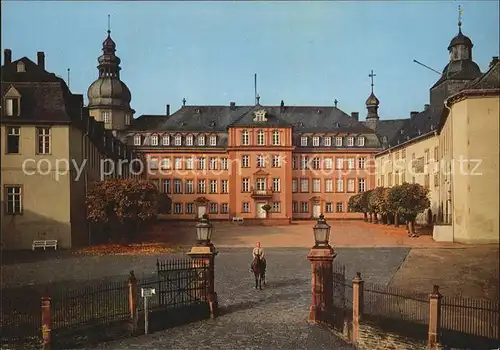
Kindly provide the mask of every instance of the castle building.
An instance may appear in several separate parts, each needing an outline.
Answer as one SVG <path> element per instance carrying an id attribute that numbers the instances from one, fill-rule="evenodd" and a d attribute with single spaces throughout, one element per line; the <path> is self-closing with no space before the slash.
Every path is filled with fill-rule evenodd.
<path id="1" fill-rule="evenodd" d="M 1 74 L 2 78 L 1 87 L 1 142 L 0 150 L 2 154 L 1 171 L 1 188 L 2 208 L 0 212 L 2 235 L 1 239 L 2 249 L 31 249 L 33 240 L 58 240 L 59 247 L 68 248 L 88 244 L 91 239 L 87 223 L 85 197 L 86 190 L 93 181 L 100 181 L 104 170 L 111 177 L 131 175 L 125 165 L 120 173 L 119 168 L 103 169 L 102 159 L 123 160 L 132 160 L 135 156 L 132 149 L 114 137 L 111 131 L 105 129 L 103 123 L 95 121 L 84 106 L 82 95 L 72 93 L 63 79 L 45 70 L 45 54 L 38 51 L 36 63 L 25 57 L 12 61 L 12 50 L 5 49 Z"/>

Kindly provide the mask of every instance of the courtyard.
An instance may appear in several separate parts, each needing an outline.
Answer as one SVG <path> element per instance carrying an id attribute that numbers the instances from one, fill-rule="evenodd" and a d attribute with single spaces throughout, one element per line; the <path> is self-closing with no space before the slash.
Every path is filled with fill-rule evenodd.
<path id="1" fill-rule="evenodd" d="M 219 252 L 216 261 L 216 288 L 221 308 L 221 316 L 213 320 L 199 322 L 152 334 L 101 345 L 102 348 L 173 348 L 177 349 L 200 348 L 329 348 L 350 349 L 350 345 L 337 338 L 327 329 L 309 325 L 306 320 L 311 299 L 311 267 L 306 258 L 309 247 L 313 246 L 312 220 L 287 226 L 253 226 L 216 222 L 213 241 Z M 440 244 L 433 242 L 430 236 L 409 239 L 404 228 L 397 228 L 352 221 L 330 222 L 332 229 L 330 241 L 337 253 L 336 261 L 346 266 L 346 277 L 351 278 L 360 270 L 365 281 L 428 293 L 434 284 L 439 284 L 443 294 L 450 296 L 464 296 L 477 298 L 498 299 L 498 246 L 467 246 L 455 244 Z M 86 249 L 71 251 L 4 252 L 2 268 L 2 287 L 22 290 L 27 287 L 41 289 L 48 283 L 80 286 L 99 280 L 122 280 L 133 269 L 138 279 L 156 274 L 156 258 L 183 257 L 195 238 L 195 223 L 159 223 L 145 236 L 144 243 L 125 247 L 120 252 Z M 259 240 L 266 251 L 268 262 L 268 284 L 262 292 L 253 289 L 253 276 L 248 272 L 252 246 Z"/>

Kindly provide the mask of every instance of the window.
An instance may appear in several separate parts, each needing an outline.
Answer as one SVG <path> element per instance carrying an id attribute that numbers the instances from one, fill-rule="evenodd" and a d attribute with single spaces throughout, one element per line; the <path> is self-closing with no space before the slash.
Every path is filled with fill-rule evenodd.
<path id="1" fill-rule="evenodd" d="M 272 167 L 278 168 L 276 167 L 281 167 L 281 157 L 278 155 L 273 155 L 272 160 Z"/>
<path id="2" fill-rule="evenodd" d="M 380 178 L 380 186 L 384 187 L 385 185 L 385 181 L 383 173 Z"/>
<path id="3" fill-rule="evenodd" d="M 281 188 L 280 187 L 280 178 L 273 178 L 272 183 L 273 188 L 273 192 L 280 192 Z"/>
<path id="4" fill-rule="evenodd" d="M 213 157 L 211 157 L 209 163 L 209 169 L 213 170 L 217 169 L 217 158 Z"/>
<path id="5" fill-rule="evenodd" d="M 315 170 L 319 170 L 320 168 L 320 159 L 319 157 L 315 157 L 314 159 L 313 157 L 312 164 L 312 168 Z"/>
<path id="6" fill-rule="evenodd" d="M 228 193 L 228 181 L 230 180 L 221 180 L 221 193 Z"/>
<path id="7" fill-rule="evenodd" d="M 343 209 L 343 202 L 337 202 L 336 205 L 336 212 L 341 212 L 345 211 Z"/>
<path id="8" fill-rule="evenodd" d="M 222 203 L 221 206 L 221 212 L 219 213 L 224 214 L 228 214 L 229 210 L 228 203 Z"/>
<path id="9" fill-rule="evenodd" d="M 439 157 L 438 150 L 438 146 L 434 147 L 434 160 L 435 162 L 438 161 Z"/>
<path id="10" fill-rule="evenodd" d="M 206 180 L 198 180 L 198 193 L 201 194 L 205 194 L 206 192 Z"/>
<path id="11" fill-rule="evenodd" d="M 429 149 L 425 149 L 424 154 L 425 160 L 425 164 L 428 164 L 429 162 Z"/>
<path id="12" fill-rule="evenodd" d="M 204 157 L 200 157 L 196 160 L 198 160 L 198 168 L 199 170 L 203 170 L 206 169 L 206 159 Z"/>
<path id="13" fill-rule="evenodd" d="M 292 193 L 294 193 L 298 192 L 298 180 L 296 179 L 292 179 Z"/>
<path id="14" fill-rule="evenodd" d="M 19 116 L 20 112 L 19 105 L 20 100 L 17 98 L 6 98 L 5 101 L 5 115 L 8 116 Z"/>
<path id="15" fill-rule="evenodd" d="M 401 152 L 401 159 L 406 159 L 406 149 L 402 149 Z"/>
<path id="16" fill-rule="evenodd" d="M 102 111 L 101 114 L 101 120 L 107 125 L 111 124 L 111 112 L 109 111 Z"/>
<path id="17" fill-rule="evenodd" d="M 37 153 L 40 154 L 50 154 L 51 152 L 51 129 L 49 128 L 37 128 L 37 134 L 38 142 Z"/>
<path id="18" fill-rule="evenodd" d="M 394 154 L 394 159 L 397 160 L 399 159 L 399 153 L 397 150 Z"/>
<path id="19" fill-rule="evenodd" d="M 365 157 L 361 157 L 359 158 L 358 159 L 358 168 L 360 169 L 364 169 L 365 167 L 366 162 L 366 158 Z"/>
<path id="20" fill-rule="evenodd" d="M 312 182 L 312 188 L 313 186 L 312 192 L 320 192 L 321 185 L 319 184 L 321 184 L 321 180 L 319 179 L 313 179 Z"/>
<path id="21" fill-rule="evenodd" d="M 366 180 L 362 178 L 360 179 L 358 179 L 358 192 L 365 192 L 366 188 Z"/>
<path id="22" fill-rule="evenodd" d="M 216 203 L 210 203 L 209 206 L 209 213 L 213 214 L 217 214 L 218 212 L 218 204 Z"/>
<path id="23" fill-rule="evenodd" d="M 336 158 L 336 169 L 343 169 L 343 167 L 344 159 L 342 158 Z"/>
<path id="24" fill-rule="evenodd" d="M 249 178 L 243 178 L 242 181 L 242 190 L 240 191 L 245 192 L 249 192 Z"/>
<path id="25" fill-rule="evenodd" d="M 194 168 L 194 158 L 192 157 L 189 157 L 185 158 L 185 166 L 187 170 L 193 170 Z"/>
<path id="26" fill-rule="evenodd" d="M 194 192 L 194 181 L 192 180 L 186 180 L 185 183 L 185 193 L 188 194 L 193 194 Z"/>
<path id="27" fill-rule="evenodd" d="M 265 160 L 264 156 L 260 155 L 258 155 L 256 161 L 256 167 L 259 168 L 264 168 L 265 166 Z"/>
<path id="28" fill-rule="evenodd" d="M 164 146 L 169 146 L 170 144 L 170 139 L 169 135 L 164 135 L 162 138 L 162 142 Z"/>
<path id="29" fill-rule="evenodd" d="M 355 169 L 355 159 L 353 158 L 348 158 L 347 161 L 348 169 L 353 170 L 351 169 Z"/>
<path id="30" fill-rule="evenodd" d="M 424 177 L 424 187 L 428 189 L 429 189 L 430 185 L 430 179 L 429 174 L 425 174 Z"/>
<path id="31" fill-rule="evenodd" d="M 174 214 L 182 214 L 182 204 L 180 203 L 174 203 Z"/>
<path id="32" fill-rule="evenodd" d="M 217 193 L 217 180 L 210 180 L 210 193 Z"/>
<path id="33" fill-rule="evenodd" d="M 131 126 L 131 115 L 127 113 L 125 116 L 125 125 L 129 126 L 130 124 Z"/>
<path id="34" fill-rule="evenodd" d="M 161 161 L 161 168 L 164 169 L 169 169 L 171 168 L 170 159 L 168 158 L 163 158 Z"/>
<path id="35" fill-rule="evenodd" d="M 273 145 L 277 145 L 276 146 L 280 145 L 280 134 L 278 130 L 274 130 L 272 134 L 273 141 Z"/>
<path id="36" fill-rule="evenodd" d="M 182 180 L 178 179 L 174 179 L 174 194 L 181 194 L 182 192 Z"/>
<path id="37" fill-rule="evenodd" d="M 281 212 L 281 203 L 279 202 L 273 202 L 272 207 L 272 212 L 278 213 Z"/>
<path id="38" fill-rule="evenodd" d="M 312 138 L 312 140 L 313 146 L 318 147 L 319 145 L 319 137 L 316 136 Z"/>
<path id="39" fill-rule="evenodd" d="M 301 159 L 301 169 L 309 169 L 309 157 L 307 156 L 302 156 Z"/>
<path id="40" fill-rule="evenodd" d="M 164 179 L 163 182 L 163 191 L 164 193 L 169 194 L 171 191 L 171 180 L 169 179 Z"/>
<path id="41" fill-rule="evenodd" d="M 324 161 L 324 168 L 327 169 L 332 169 L 333 167 L 333 159 L 331 158 L 325 158 Z"/>
<path id="42" fill-rule="evenodd" d="M 265 143 L 265 139 L 264 132 L 263 130 L 259 130 L 257 133 L 257 145 L 264 145 Z"/>
<path id="43" fill-rule="evenodd" d="M 182 137 L 180 135 L 176 135 L 174 139 L 174 145 L 177 146 L 181 146 L 182 144 Z"/>
<path id="44" fill-rule="evenodd" d="M 333 211 L 333 207 L 331 202 L 327 202 L 326 204 L 325 202 L 325 212 L 330 213 L 334 212 Z"/>
<path id="45" fill-rule="evenodd" d="M 406 181 L 406 175 L 405 170 L 402 170 L 401 181 L 403 183 L 407 182 Z"/>
<path id="46" fill-rule="evenodd" d="M 331 137 L 325 137 L 324 140 L 324 146 L 329 147 L 331 146 Z"/>
<path id="47" fill-rule="evenodd" d="M 13 214 L 22 214 L 22 195 L 21 186 L 6 185 L 5 188 L 5 200 L 6 204 L 5 209 L 6 214 L 12 215 Z"/>
<path id="48" fill-rule="evenodd" d="M 249 132 L 247 130 L 243 130 L 242 133 L 242 145 L 249 145 Z"/>
<path id="49" fill-rule="evenodd" d="M 189 135 L 187 136 L 186 137 L 186 146 L 193 146 L 193 135 Z"/>
<path id="50" fill-rule="evenodd" d="M 392 176 L 392 172 L 389 172 L 388 175 L 387 180 L 388 178 L 388 186 L 391 187 L 392 185 L 392 179 L 393 181 Z"/>
<path id="51" fill-rule="evenodd" d="M 249 156 L 247 155 L 243 155 L 242 158 L 242 168 L 248 168 L 249 166 Z"/>
<path id="52" fill-rule="evenodd" d="M 198 138 L 198 145 L 201 146 L 205 146 L 205 135 L 199 135 Z"/>
<path id="53" fill-rule="evenodd" d="M 336 137 L 335 142 L 336 147 L 341 147 L 343 145 L 342 138 L 343 137 Z"/>
<path id="54" fill-rule="evenodd" d="M 141 139 L 141 135 L 135 135 L 134 138 L 134 146 L 141 146 L 142 141 Z"/>
<path id="55" fill-rule="evenodd" d="M 301 179 L 300 182 L 300 191 L 303 192 L 309 192 L 309 187 L 308 189 L 309 184 L 309 180 L 307 179 Z"/>
<path id="56" fill-rule="evenodd" d="M 344 188 L 343 179 L 337 179 L 336 182 L 337 187 L 336 192 L 344 192 Z"/>
<path id="57" fill-rule="evenodd" d="M 250 203 L 248 202 L 243 202 L 242 205 L 242 212 L 244 213 L 248 213 L 250 210 Z"/>
<path id="58" fill-rule="evenodd" d="M 357 140 L 357 144 L 359 147 L 363 147 L 365 144 L 365 138 L 363 137 L 358 137 Z"/>
<path id="59" fill-rule="evenodd" d="M 216 146 L 217 144 L 217 136 L 213 135 L 211 137 L 210 135 L 209 141 L 209 145 L 212 146 Z"/>
<path id="60" fill-rule="evenodd" d="M 353 193 L 354 191 L 355 193 L 355 179 L 348 179 L 347 186 L 347 192 Z"/>
<path id="61" fill-rule="evenodd" d="M 301 202 L 300 205 L 302 214 L 303 213 L 308 213 L 309 211 L 309 203 L 307 202 Z"/>
<path id="62" fill-rule="evenodd" d="M 265 191 L 266 189 L 266 179 L 264 178 L 257 178 L 256 183 L 256 187 L 257 191 Z"/>
<path id="63" fill-rule="evenodd" d="M 297 157 L 293 156 L 292 159 L 292 169 L 297 169 Z"/>
<path id="64" fill-rule="evenodd" d="M 297 201 L 293 201 L 292 204 L 292 213 L 298 213 L 299 211 L 299 203 Z"/>
<path id="65" fill-rule="evenodd" d="M 333 180 L 331 179 L 326 179 L 325 182 L 325 192 L 333 192 Z"/>
<path id="66" fill-rule="evenodd" d="M 438 187 L 439 183 L 439 174 L 437 173 L 435 174 L 434 175 L 434 187 Z"/>
<path id="67" fill-rule="evenodd" d="M 158 136 L 156 135 L 152 135 L 151 138 L 151 145 L 154 146 L 158 146 Z"/>
<path id="68" fill-rule="evenodd" d="M 188 214 L 194 214 L 194 204 L 192 203 L 186 203 L 186 208 L 185 213 Z"/>
<path id="69" fill-rule="evenodd" d="M 300 145 L 303 146 L 307 146 L 307 137 L 301 137 L 301 141 Z"/>
<path id="70" fill-rule="evenodd" d="M 347 146 L 354 146 L 354 137 L 348 137 L 347 140 Z"/>
<path id="71" fill-rule="evenodd" d="M 221 158 L 221 169 L 224 170 L 228 170 L 228 159 L 226 158 Z"/>
<path id="72" fill-rule="evenodd" d="M 154 157 L 150 157 L 152 158 L 149 158 L 149 169 L 158 169 L 158 158 Z"/>
<path id="73" fill-rule="evenodd" d="M 174 160 L 174 169 L 178 170 L 181 169 L 182 169 L 182 158 L 180 157 L 175 157 Z"/>

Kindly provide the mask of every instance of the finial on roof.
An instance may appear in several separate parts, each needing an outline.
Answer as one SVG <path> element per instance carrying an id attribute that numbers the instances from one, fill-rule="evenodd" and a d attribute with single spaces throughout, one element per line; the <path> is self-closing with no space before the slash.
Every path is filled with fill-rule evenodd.
<path id="1" fill-rule="evenodd" d="M 337 108 L 338 100 L 336 99 L 335 98 L 334 103 L 335 108 Z"/>
<path id="2" fill-rule="evenodd" d="M 187 101 L 185 97 L 184 99 L 183 97 L 182 102 L 183 108 L 186 104 L 186 100 Z"/>
<path id="3" fill-rule="evenodd" d="M 458 20 L 459 32 L 461 33 L 462 18 L 463 10 L 459 4 L 458 9 L 458 14 L 459 12 Z"/>
<path id="4" fill-rule="evenodd" d="M 260 105 L 260 101 L 259 103 L 260 99 L 260 95 L 258 93 L 256 96 L 256 104 L 259 105 Z"/>
<path id="5" fill-rule="evenodd" d="M 110 16 L 108 13 L 108 29 L 107 32 L 109 36 L 111 32 L 110 25 Z"/>

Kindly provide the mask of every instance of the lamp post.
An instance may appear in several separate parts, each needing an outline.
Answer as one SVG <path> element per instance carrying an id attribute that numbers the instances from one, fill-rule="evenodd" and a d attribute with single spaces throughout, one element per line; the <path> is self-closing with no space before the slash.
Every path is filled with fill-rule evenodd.
<path id="1" fill-rule="evenodd" d="M 187 254 L 190 256 L 193 261 L 193 266 L 205 269 L 206 273 L 200 275 L 200 283 L 206 286 L 206 293 L 203 297 L 209 304 L 211 318 L 216 317 L 218 306 L 218 301 L 214 286 L 215 257 L 218 253 L 211 241 L 211 237 L 214 230 L 214 226 L 209 220 L 208 215 L 204 214 L 196 226 L 197 242 Z"/>
<path id="2" fill-rule="evenodd" d="M 309 321 L 314 323 L 324 321 L 326 321 L 333 316 L 332 312 L 333 298 L 333 261 L 336 255 L 333 249 L 329 244 L 329 239 L 331 226 L 327 224 L 323 214 L 321 214 L 313 229 L 315 244 L 311 249 L 307 257 L 311 263 L 312 271 L 312 302 L 310 308 Z"/>

